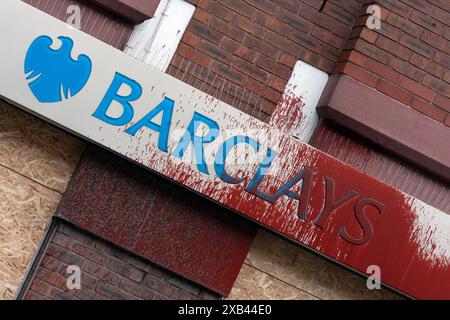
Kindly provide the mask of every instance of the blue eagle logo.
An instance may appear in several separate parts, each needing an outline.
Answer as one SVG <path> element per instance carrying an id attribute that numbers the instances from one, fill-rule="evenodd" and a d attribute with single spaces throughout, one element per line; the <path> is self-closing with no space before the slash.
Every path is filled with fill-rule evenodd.
<path id="1" fill-rule="evenodd" d="M 54 41 L 48 36 L 39 36 L 31 44 L 26 55 L 25 62 L 24 71 L 27 76 L 28 83 L 31 90 L 39 102 L 46 103 L 53 103 L 62 101 L 78 94 L 86 84 L 91 74 L 92 64 L 90 58 L 83 54 L 78 56 L 76 61 L 71 56 L 72 49 L 74 44 L 72 39 L 63 36 L 57 37 L 62 42 L 60 49 L 54 50 L 50 47 Z"/>

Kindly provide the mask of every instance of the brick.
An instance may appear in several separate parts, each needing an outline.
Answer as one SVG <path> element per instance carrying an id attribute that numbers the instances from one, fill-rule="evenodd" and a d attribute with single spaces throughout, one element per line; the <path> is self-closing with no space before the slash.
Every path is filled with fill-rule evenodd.
<path id="1" fill-rule="evenodd" d="M 320 57 L 318 62 L 315 66 L 319 69 L 327 73 L 331 73 L 336 63 L 324 57 Z"/>
<path id="2" fill-rule="evenodd" d="M 364 55 L 356 51 L 352 50 L 347 50 L 349 51 L 344 51 L 341 55 L 339 59 L 339 61 L 346 62 L 344 61 L 349 61 L 354 63 L 360 66 L 365 66 L 368 58 Z"/>
<path id="3" fill-rule="evenodd" d="M 313 51 L 317 53 L 320 51 L 320 42 L 312 37 L 304 33 L 298 31 L 294 31 L 287 37 L 290 39 L 301 45 L 301 46 Z"/>
<path id="4" fill-rule="evenodd" d="M 107 297 L 95 291 L 86 289 L 82 289 L 84 290 L 78 290 L 72 293 L 74 294 L 74 295 L 82 300 L 87 300 L 85 301 L 93 300 L 91 301 L 105 300 L 109 300 Z"/>
<path id="5" fill-rule="evenodd" d="M 443 80 L 447 82 L 448 83 L 450 83 L 450 70 L 447 70 L 444 75 Z"/>
<path id="6" fill-rule="evenodd" d="M 400 83 L 400 86 L 405 89 L 417 96 L 418 96 L 428 101 L 432 101 L 435 95 L 436 95 L 434 91 L 417 82 L 406 77 L 403 77 L 403 78 Z"/>
<path id="7" fill-rule="evenodd" d="M 273 17 L 267 14 L 260 12 L 256 13 L 256 17 L 255 21 L 268 29 L 280 34 L 281 35 L 285 36 L 290 33 L 291 28 L 290 26 L 280 21 L 277 17 Z"/>
<path id="8" fill-rule="evenodd" d="M 448 112 L 450 112 L 450 99 L 445 97 L 441 95 L 437 95 L 435 98 L 433 103 L 440 108 Z"/>
<path id="9" fill-rule="evenodd" d="M 129 260 L 129 255 L 123 250 L 121 250 L 112 245 L 106 241 L 98 240 L 95 244 L 95 248 L 109 256 L 110 256 L 125 262 Z"/>
<path id="10" fill-rule="evenodd" d="M 223 20 L 218 18 L 214 18 L 211 23 L 211 27 L 216 30 L 222 33 L 230 38 L 235 40 L 239 42 L 243 41 L 245 36 L 245 32 L 229 23 Z M 223 38 L 222 36 L 222 40 L 223 42 Z"/>
<path id="11" fill-rule="evenodd" d="M 447 25 L 450 25 L 450 11 L 447 10 L 447 11 L 440 8 L 436 6 L 433 6 L 432 11 L 432 17 Z"/>
<path id="12" fill-rule="evenodd" d="M 131 257 L 129 261 L 130 264 L 143 271 L 146 273 L 149 273 L 158 278 L 163 279 L 168 274 L 163 269 L 153 264 L 142 258 L 138 257 Z"/>
<path id="13" fill-rule="evenodd" d="M 107 256 L 97 250 L 93 249 L 93 248 L 81 243 L 75 243 L 72 247 L 72 251 L 79 255 L 97 263 L 102 265 L 106 264 L 107 260 L 108 260 Z"/>
<path id="14" fill-rule="evenodd" d="M 444 122 L 447 113 L 440 109 L 425 101 L 418 98 L 414 98 L 413 103 L 412 101 L 411 107 L 420 112 L 440 122 Z"/>
<path id="15" fill-rule="evenodd" d="M 356 17 L 349 12 L 348 12 L 337 6 L 333 4 L 329 1 L 327 1 L 323 9 L 323 12 L 336 19 L 350 26 L 352 26 L 356 19 Z"/>
<path id="16" fill-rule="evenodd" d="M 36 278 L 54 287 L 60 288 L 67 291 L 66 278 L 59 274 L 51 271 L 42 267 L 39 267 L 36 273 Z"/>
<path id="17" fill-rule="evenodd" d="M 231 54 L 227 52 L 218 46 L 206 41 L 202 41 L 199 47 L 199 50 L 204 53 L 216 60 L 220 61 L 224 63 L 228 63 L 232 60 Z"/>
<path id="18" fill-rule="evenodd" d="M 413 54 L 410 60 L 412 64 L 420 68 L 430 74 L 433 75 L 438 78 L 441 78 L 444 74 L 445 69 L 441 66 L 439 64 L 435 63 L 424 57 L 418 54 Z"/>
<path id="19" fill-rule="evenodd" d="M 67 269 L 68 264 L 67 264 L 48 255 L 45 255 L 42 260 L 40 266 L 41 266 L 53 272 L 59 273 L 63 270 Z"/>
<path id="20" fill-rule="evenodd" d="M 348 37 L 352 30 L 353 29 L 349 26 L 339 22 L 337 22 L 335 27 L 333 31 L 334 33 L 343 38 L 348 38 Z"/>
<path id="21" fill-rule="evenodd" d="M 120 284 L 120 288 L 129 293 L 137 297 L 141 298 L 145 300 L 151 300 L 155 297 L 155 292 L 149 288 L 127 279 L 122 279 L 121 283 Z"/>
<path id="22" fill-rule="evenodd" d="M 441 36 L 429 31 L 424 31 L 420 39 L 424 42 L 434 47 L 443 51 L 447 49 L 446 48 L 445 44 L 448 43 Z"/>
<path id="23" fill-rule="evenodd" d="M 260 56 L 256 61 L 257 66 L 258 66 L 267 71 L 283 79 L 287 80 L 290 78 L 292 71 L 291 69 L 279 63 L 278 63 L 272 59 L 264 56 Z"/>
<path id="24" fill-rule="evenodd" d="M 377 90 L 406 105 L 410 105 L 411 102 L 413 98 L 413 95 L 404 90 L 389 82 L 381 79 L 377 86 Z"/>
<path id="25" fill-rule="evenodd" d="M 277 105 L 277 104 L 267 100 L 263 100 L 261 104 L 260 105 L 260 110 L 265 114 L 270 116 L 275 110 Z M 254 115 L 263 121 L 265 121 L 263 117 L 260 116 L 262 115 L 257 114 L 259 115 Z"/>
<path id="26" fill-rule="evenodd" d="M 450 56 L 439 51 L 438 50 L 433 58 L 434 61 L 440 64 L 445 67 L 445 68 L 450 69 Z"/>
<path id="27" fill-rule="evenodd" d="M 449 4 L 448 0 L 429 0 L 427 1 L 439 7 L 440 8 L 450 12 L 450 2 Z"/>
<path id="28" fill-rule="evenodd" d="M 194 11 L 193 18 L 203 23 L 204 24 L 209 25 L 209 24 L 211 21 L 213 16 L 207 11 L 201 8 L 198 8 Z"/>
<path id="29" fill-rule="evenodd" d="M 202 8 L 209 12 L 212 16 L 221 18 L 222 19 L 227 21 L 231 21 L 231 19 L 235 14 L 233 11 L 227 8 L 220 3 L 216 1 L 205 0 L 201 0 L 198 5 L 198 7 Z"/>
<path id="30" fill-rule="evenodd" d="M 401 74 L 394 70 L 389 66 L 380 63 L 369 58 L 366 66 L 367 70 L 368 70 L 376 74 L 381 77 L 394 83 L 398 83 L 400 81 L 401 75 Z"/>
<path id="31" fill-rule="evenodd" d="M 72 246 L 72 244 L 74 241 L 74 239 L 69 236 L 59 232 L 55 233 L 52 239 L 52 242 L 61 246 L 68 249 Z"/>
<path id="32" fill-rule="evenodd" d="M 368 72 L 364 69 L 357 66 L 351 63 L 346 63 L 343 68 L 343 69 L 342 73 L 346 74 L 363 83 L 371 87 L 375 87 L 380 79 L 378 77 Z"/>
<path id="33" fill-rule="evenodd" d="M 313 66 L 318 67 L 318 65 L 320 61 L 321 56 L 311 51 L 305 50 L 300 54 L 300 60 L 301 60 L 308 63 Z"/>
<path id="34" fill-rule="evenodd" d="M 443 30 L 443 24 L 429 16 L 417 11 L 416 11 L 414 12 L 413 12 L 410 18 L 410 19 L 418 24 L 423 27 L 437 34 L 441 34 Z"/>
<path id="35" fill-rule="evenodd" d="M 191 20 L 188 26 L 188 30 L 209 41 L 218 44 L 220 41 L 222 36 L 219 32 L 196 20 Z"/>
<path id="36" fill-rule="evenodd" d="M 61 224 L 63 225 L 59 225 L 58 230 L 67 235 L 79 241 L 89 245 L 93 243 L 95 238 L 91 235 L 83 231 L 81 231 L 74 227 L 68 224 Z"/>
<path id="37" fill-rule="evenodd" d="M 363 6 L 364 1 L 356 0 L 329 0 L 333 3 L 344 10 L 349 12 L 353 15 L 355 16 L 359 16 L 363 11 Z M 311 2 L 314 0 L 308 0 Z"/>
<path id="38" fill-rule="evenodd" d="M 200 40 L 201 38 L 195 34 L 187 30 L 186 30 L 183 36 L 182 41 L 188 45 L 194 48 L 198 47 L 199 43 L 200 45 Z"/>
<path id="39" fill-rule="evenodd" d="M 377 39 L 375 45 L 376 43 L 376 46 L 388 52 L 393 53 L 394 53 L 397 46 L 397 42 L 393 41 L 386 37 L 380 35 Z"/>
<path id="40" fill-rule="evenodd" d="M 433 6 L 429 3 L 423 0 L 399 0 L 402 2 L 418 10 L 427 14 L 429 14 L 432 12 L 432 8 Z"/>
<path id="41" fill-rule="evenodd" d="M 105 282 L 100 281 L 97 285 L 96 287 L 96 291 L 101 294 L 115 300 L 134 300 L 138 299 L 138 298 L 132 295 Z"/>
<path id="42" fill-rule="evenodd" d="M 222 0 L 221 3 L 225 6 L 238 13 L 249 18 L 253 18 L 256 12 L 256 8 L 248 4 L 241 0 Z"/>
<path id="43" fill-rule="evenodd" d="M 389 63 L 390 55 L 381 49 L 363 40 L 358 40 L 355 45 L 355 49 L 363 54 L 368 56 L 375 60 L 385 64 Z"/>
<path id="44" fill-rule="evenodd" d="M 97 283 L 97 279 L 90 275 L 85 272 L 82 271 L 81 274 L 81 284 L 82 290 L 86 289 L 94 289 Z"/>
<path id="45" fill-rule="evenodd" d="M 449 127 L 450 127 L 450 114 L 448 114 L 445 121 L 444 122 L 445 125 Z"/>
<path id="46" fill-rule="evenodd" d="M 431 58 L 435 51 L 432 47 L 417 39 L 405 34 L 400 39 L 400 43 L 404 45 L 410 49 L 428 58 Z"/>
<path id="47" fill-rule="evenodd" d="M 312 36 L 338 49 L 342 48 L 343 44 L 344 44 L 344 40 L 332 32 L 318 26 L 315 26 L 312 33 Z"/>
<path id="48" fill-rule="evenodd" d="M 250 33 L 258 37 L 260 37 L 262 30 L 262 28 L 251 20 L 247 18 L 240 15 L 235 15 L 232 19 L 231 23 L 241 29 L 248 33 Z"/>
<path id="49" fill-rule="evenodd" d="M 279 36 L 278 34 L 271 31 L 267 30 L 264 36 L 264 39 L 268 44 L 265 45 L 271 45 L 277 47 L 283 51 L 298 56 L 299 54 L 303 49 L 301 46 L 294 42 L 288 39 Z"/>
<path id="50" fill-rule="evenodd" d="M 278 104 L 279 103 L 281 99 L 282 93 L 276 90 L 266 86 L 262 91 L 259 91 L 259 94 L 263 97 L 276 104 Z"/>
<path id="51" fill-rule="evenodd" d="M 196 285 L 196 284 L 186 280 L 174 275 L 172 275 L 167 278 L 167 282 L 177 287 L 194 295 L 198 295 L 199 294 L 201 289 L 200 286 Z"/>
<path id="52" fill-rule="evenodd" d="M 217 300 L 221 297 L 216 294 L 215 293 L 208 290 L 203 290 L 199 293 L 198 297 L 203 300 Z"/>
<path id="53" fill-rule="evenodd" d="M 275 14 L 277 7 L 272 1 L 268 0 L 246 0 L 244 1 L 259 9 L 267 13 L 272 15 Z"/>
<path id="54" fill-rule="evenodd" d="M 430 60 L 427 58 L 419 54 L 414 53 L 411 57 L 409 61 L 414 65 L 422 69 L 426 69 L 427 66 Z"/>
<path id="55" fill-rule="evenodd" d="M 384 36 L 391 39 L 395 41 L 397 41 L 399 40 L 401 35 L 403 32 L 399 29 L 393 26 L 388 23 L 383 23 L 382 27 L 381 29 L 373 30 L 373 31 L 383 35 Z"/>
<path id="56" fill-rule="evenodd" d="M 324 57 L 328 58 L 333 61 L 337 61 L 340 55 L 340 50 L 328 45 L 323 43 L 321 46 L 320 52 L 319 54 Z"/>
<path id="57" fill-rule="evenodd" d="M 242 45 L 239 45 L 235 50 L 233 53 L 237 56 L 249 62 L 253 63 L 255 62 L 258 55 L 257 53 Z"/>
<path id="58" fill-rule="evenodd" d="M 405 32 L 410 35 L 416 38 L 420 38 L 421 35 L 423 31 L 423 29 L 414 23 L 406 19 L 400 17 L 394 14 L 390 13 L 388 16 L 387 21 L 390 24 L 396 27 L 403 32 Z"/>
<path id="59" fill-rule="evenodd" d="M 298 15 L 291 12 L 285 10 L 281 10 L 280 14 L 276 17 L 282 22 L 286 23 L 292 27 L 305 33 L 309 33 L 313 30 L 314 24 Z"/>
<path id="60" fill-rule="evenodd" d="M 167 297 L 176 299 L 178 296 L 181 290 L 178 288 L 166 282 L 149 275 L 148 276 L 147 274 L 142 283 L 145 286 Z"/>
<path id="61" fill-rule="evenodd" d="M 303 5 L 300 9 L 299 13 L 301 17 L 314 23 L 315 24 L 332 31 L 336 31 L 337 21 L 326 14 L 318 11 L 306 5 Z M 347 38 L 348 35 L 340 35 L 344 38 Z"/>
<path id="62" fill-rule="evenodd" d="M 134 281 L 139 282 L 143 279 L 144 275 L 144 272 L 135 267 L 113 258 L 109 261 L 108 266 L 109 269 L 117 273 Z"/>
<path id="63" fill-rule="evenodd" d="M 176 298 L 179 300 L 200 300 L 200 298 L 187 292 L 181 292 L 179 296 Z"/>
<path id="64" fill-rule="evenodd" d="M 360 38 L 370 43 L 375 43 L 379 35 L 378 33 L 365 27 L 359 27 L 352 30 L 350 37 L 353 38 Z"/>
<path id="65" fill-rule="evenodd" d="M 41 300 L 49 300 L 49 298 L 33 291 L 31 290 L 29 290 L 24 297 L 24 300 L 36 300 L 34 301 Z"/>
<path id="66" fill-rule="evenodd" d="M 31 286 L 30 287 L 31 290 L 43 296 L 47 296 L 49 295 L 52 288 L 51 286 L 41 280 L 37 278 L 36 277 L 33 281 Z"/>
<path id="67" fill-rule="evenodd" d="M 450 85 L 444 81 L 437 78 L 428 74 L 427 73 L 422 81 L 422 83 L 428 87 L 435 90 L 441 94 L 447 97 L 450 97 Z"/>
<path id="68" fill-rule="evenodd" d="M 250 49 L 270 57 L 274 57 L 278 50 L 277 48 L 262 40 L 255 37 L 251 35 L 247 35 L 244 40 L 243 45 L 244 45 Z"/>
<path id="69" fill-rule="evenodd" d="M 427 66 L 425 70 L 426 71 L 430 74 L 436 77 L 440 78 L 444 75 L 445 69 L 445 68 L 438 64 L 430 61 Z"/>
<path id="70" fill-rule="evenodd" d="M 291 12 L 296 13 L 299 11 L 300 5 L 300 1 L 296 0 L 272 0 L 272 2 L 285 9 Z M 319 1 L 313 0 L 315 1 L 313 2 L 321 2 Z"/>
<path id="71" fill-rule="evenodd" d="M 56 300 L 79 300 L 78 298 L 69 292 L 64 291 L 56 288 L 53 288 L 50 294 Z"/>
<path id="72" fill-rule="evenodd" d="M 396 56 L 404 60 L 408 61 L 414 53 L 413 51 L 398 43 L 397 44 L 393 52 L 392 53 Z"/>
<path id="73" fill-rule="evenodd" d="M 227 65 L 217 62 L 216 64 L 215 62 L 211 64 L 211 70 L 216 73 L 222 77 L 235 83 L 240 83 L 244 78 L 241 72 Z"/>
<path id="74" fill-rule="evenodd" d="M 83 270 L 84 271 L 101 280 L 110 284 L 114 286 L 117 286 L 122 278 L 121 276 L 108 269 L 107 268 L 90 261 L 88 261 L 85 266 Z"/>
<path id="75" fill-rule="evenodd" d="M 295 56 L 292 55 L 287 53 L 284 53 L 280 55 L 279 62 L 291 68 L 293 68 L 298 60 Z"/>
<path id="76" fill-rule="evenodd" d="M 397 71 L 403 75 L 407 76 L 415 80 L 416 81 L 421 82 L 424 77 L 426 73 L 424 71 L 401 59 L 397 58 L 394 57 L 394 58 L 390 60 L 389 65 L 393 67 L 393 69 Z"/>
<path id="77" fill-rule="evenodd" d="M 410 15 L 411 11 L 411 10 L 407 5 L 403 4 L 397 0 L 383 0 L 383 1 L 379 3 L 381 5 L 387 9 L 396 13 L 404 17 L 408 17 Z"/>
<path id="78" fill-rule="evenodd" d="M 60 246 L 53 243 L 51 243 L 48 247 L 47 252 L 49 255 L 57 259 L 66 263 L 66 264 L 73 265 L 81 266 L 84 264 L 85 260 L 84 258 Z"/>
<path id="79" fill-rule="evenodd" d="M 270 75 L 267 85 L 280 92 L 283 92 L 286 86 L 287 82 L 287 80 L 282 79 L 274 75 Z"/>
<path id="80" fill-rule="evenodd" d="M 445 29 L 445 33 L 443 34 L 444 38 L 447 38 L 445 39 L 450 40 L 450 27 L 446 27 Z"/>

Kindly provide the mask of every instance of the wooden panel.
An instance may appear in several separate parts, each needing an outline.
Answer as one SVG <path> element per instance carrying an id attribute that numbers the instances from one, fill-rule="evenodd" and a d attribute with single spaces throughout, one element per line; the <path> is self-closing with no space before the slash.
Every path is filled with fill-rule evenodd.
<path id="1" fill-rule="evenodd" d="M 246 261 L 248 265 L 280 281 L 287 286 L 291 286 L 318 299 L 399 299 L 399 296 L 385 289 L 379 290 L 369 290 L 366 285 L 366 279 L 352 273 L 337 265 L 332 263 L 285 240 L 265 231 L 260 231 L 257 236 L 253 244 Z M 243 292 L 238 295 L 243 299 L 252 297 L 251 292 Z M 281 299 L 288 298 L 280 294 Z M 243 282 L 248 280 L 241 279 Z"/>
<path id="2" fill-rule="evenodd" d="M 60 199 L 60 194 L 50 190 L 0 165 L 0 299 L 11 299 L 13 298 L 25 272 L 29 266 L 41 240 L 44 235 L 44 231 Z"/>
<path id="3" fill-rule="evenodd" d="M 231 300 L 315 300 L 318 299 L 301 290 L 263 272 L 248 265 L 244 265 L 238 277 L 235 285 L 228 299 Z"/>
<path id="4" fill-rule="evenodd" d="M 4 102 L 0 100 L 0 111 L 1 115 L 0 122 L 0 165 L 7 167 L 43 185 L 60 193 L 63 193 L 79 159 L 84 148 L 85 143 L 78 139 L 30 115 L 9 106 Z"/>

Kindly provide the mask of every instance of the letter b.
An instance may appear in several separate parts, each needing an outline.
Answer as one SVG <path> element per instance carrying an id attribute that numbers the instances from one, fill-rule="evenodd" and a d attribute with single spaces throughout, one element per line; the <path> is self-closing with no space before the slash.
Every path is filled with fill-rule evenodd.
<path id="1" fill-rule="evenodd" d="M 117 72 L 109 88 L 97 109 L 92 116 L 93 116 L 109 124 L 116 126 L 122 126 L 130 122 L 134 115 L 134 110 L 130 103 L 130 102 L 135 101 L 141 97 L 142 93 L 142 87 L 135 81 Z M 106 114 L 113 101 L 117 101 L 122 107 L 122 114 L 118 117 L 112 117 Z M 126 96 L 119 95 L 119 91 L 123 84 L 124 85 L 128 86 L 131 90 L 130 94 Z"/>

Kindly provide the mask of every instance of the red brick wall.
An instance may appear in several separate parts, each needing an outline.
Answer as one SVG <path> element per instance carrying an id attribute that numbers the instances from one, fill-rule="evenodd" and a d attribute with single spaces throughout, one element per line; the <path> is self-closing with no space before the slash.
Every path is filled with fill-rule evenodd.
<path id="1" fill-rule="evenodd" d="M 213 72 L 203 74 L 202 81 L 192 81 L 186 76 L 184 80 L 213 95 L 220 96 L 222 89 L 220 80 L 214 83 L 215 74 L 231 82 L 230 96 L 237 95 L 227 102 L 238 108 L 248 103 L 242 96 L 249 92 L 262 97 L 262 114 L 254 115 L 265 121 L 272 112 L 279 100 L 296 61 L 300 59 L 328 73 L 332 71 L 342 49 L 360 13 L 361 3 L 357 0 L 302 0 L 187 0 L 197 6 L 196 10 L 169 69 L 171 74 L 181 77 L 181 72 L 191 68 L 188 73 L 201 73 L 200 68 L 194 69 L 185 59 L 189 60 Z M 249 108 L 243 110 L 250 113 L 254 110 Z M 250 105 L 254 105 L 257 101 L 251 101 Z"/>
<path id="2" fill-rule="evenodd" d="M 199 286 L 156 266 L 149 262 L 116 247 L 86 232 L 75 228 L 64 222 L 57 222 L 53 231 L 37 266 L 29 277 L 30 281 L 23 291 L 23 300 L 72 300 L 76 299 L 91 300 L 113 300 L 136 299 L 152 300 L 169 299 L 189 300 L 212 299 L 219 299 L 219 296 Z M 66 283 L 68 275 L 67 271 L 68 265 L 78 265 L 81 270 L 81 290 L 68 290 Z"/>
<path id="3" fill-rule="evenodd" d="M 381 29 L 372 31 L 364 26 L 368 16 L 362 15 L 355 25 L 350 38 L 343 51 L 334 72 L 346 74 L 440 122 L 450 126 L 450 6 L 450 2 L 446 0 L 380 0 L 371 2 L 378 4 L 382 10 Z"/>

